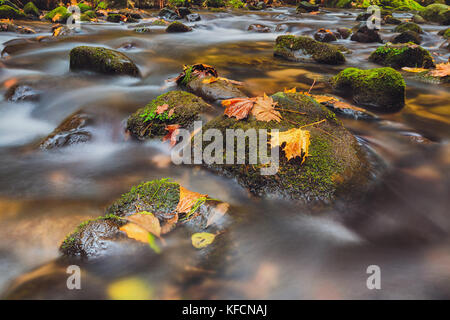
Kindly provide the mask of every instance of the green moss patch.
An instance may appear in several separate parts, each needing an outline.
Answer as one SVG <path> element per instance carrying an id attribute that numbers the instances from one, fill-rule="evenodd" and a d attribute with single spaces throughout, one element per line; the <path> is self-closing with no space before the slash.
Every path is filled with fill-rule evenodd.
<path id="1" fill-rule="evenodd" d="M 382 65 L 395 68 L 410 67 L 431 68 L 435 65 L 429 52 L 418 45 L 413 43 L 399 44 L 391 44 L 389 43 L 378 48 L 369 56 L 369 60 Z"/>
<path id="2" fill-rule="evenodd" d="M 0 18 L 3 19 L 23 19 L 26 17 L 24 13 L 8 5 L 1 5 L 0 8 Z"/>
<path id="3" fill-rule="evenodd" d="M 423 31 L 421 27 L 417 24 L 412 22 L 403 22 L 394 29 L 394 33 L 395 32 L 401 33 L 410 30 L 408 31 L 413 31 L 419 33 L 423 33 Z"/>

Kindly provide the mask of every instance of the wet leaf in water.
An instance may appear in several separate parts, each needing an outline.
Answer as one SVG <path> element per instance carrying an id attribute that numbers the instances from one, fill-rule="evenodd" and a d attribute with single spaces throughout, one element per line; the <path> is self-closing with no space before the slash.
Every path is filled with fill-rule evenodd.
<path id="1" fill-rule="evenodd" d="M 406 67 L 402 67 L 402 70 L 409 72 L 416 73 L 427 71 L 430 69 L 420 68 Z"/>
<path id="2" fill-rule="evenodd" d="M 110 299 L 117 300 L 147 300 L 152 299 L 153 295 L 153 289 L 149 286 L 141 279 L 133 277 L 131 278 L 121 279 L 113 282 L 108 286 L 107 291 Z"/>
<path id="3" fill-rule="evenodd" d="M 287 159 L 289 160 L 293 158 L 298 157 L 302 158 L 302 165 L 308 155 L 308 151 L 310 143 L 310 131 L 294 128 L 284 132 L 271 133 L 271 138 L 270 143 L 272 147 L 280 146 L 284 143 L 286 144 L 283 148 Z"/>
<path id="4" fill-rule="evenodd" d="M 207 227 L 215 223 L 222 217 L 226 214 L 229 208 L 229 204 L 227 203 L 220 203 L 214 208 L 213 212 L 209 217 L 207 221 L 206 226 Z"/>
<path id="5" fill-rule="evenodd" d="M 212 244 L 215 238 L 217 236 L 211 233 L 201 232 L 203 233 L 196 233 L 191 236 L 192 244 L 195 248 L 200 249 Z"/>

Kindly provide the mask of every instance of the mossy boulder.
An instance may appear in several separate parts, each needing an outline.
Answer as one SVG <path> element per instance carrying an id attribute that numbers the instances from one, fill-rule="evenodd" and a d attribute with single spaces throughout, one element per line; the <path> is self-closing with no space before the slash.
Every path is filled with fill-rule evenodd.
<path id="1" fill-rule="evenodd" d="M 168 133 L 166 129 L 166 125 L 177 124 L 183 128 L 187 128 L 191 126 L 194 121 L 198 119 L 200 114 L 212 107 L 203 100 L 203 99 L 185 91 L 171 91 L 157 97 L 144 107 L 138 110 L 128 118 L 127 125 L 127 130 L 135 137 L 139 139 L 145 139 L 165 136 Z M 157 107 L 167 104 L 168 108 L 160 114 L 156 113 Z"/>
<path id="2" fill-rule="evenodd" d="M 396 18 L 391 15 L 388 15 L 384 17 L 383 20 L 386 24 L 390 24 L 397 25 L 401 24 L 402 22 L 401 20 Z"/>
<path id="3" fill-rule="evenodd" d="M 404 22 L 394 28 L 394 32 L 403 33 L 401 32 L 409 31 L 413 31 L 417 33 L 423 33 L 423 31 L 421 27 L 417 24 L 412 22 Z"/>
<path id="4" fill-rule="evenodd" d="M 271 196 L 288 198 L 300 203 L 311 205 L 321 205 L 329 203 L 338 197 L 352 196 L 352 192 L 362 191 L 368 182 L 368 171 L 369 165 L 365 154 L 353 135 L 347 131 L 333 113 L 309 96 L 298 93 L 285 93 L 279 92 L 272 96 L 283 119 L 279 122 L 272 121 L 268 122 L 256 120 L 253 116 L 240 120 L 223 115 L 211 120 L 203 126 L 203 133 L 209 129 L 217 129 L 226 137 L 226 130 L 230 129 L 247 131 L 249 129 L 264 129 L 269 130 L 276 129 L 283 131 L 307 125 L 319 121 L 323 121 L 316 126 L 312 125 L 304 129 L 310 132 L 309 156 L 305 158 L 304 164 L 299 156 L 288 160 L 281 147 L 279 151 L 279 168 L 273 174 L 263 175 L 261 170 L 269 166 L 261 162 L 260 155 L 249 149 L 249 138 L 239 141 L 235 138 L 234 148 L 226 148 L 229 139 L 224 139 L 223 152 L 223 164 L 216 163 L 205 164 L 208 168 L 234 178 L 252 193 L 259 196 Z M 245 164 L 237 164 L 237 149 L 236 145 L 245 146 Z M 265 142 L 258 139 L 265 139 L 256 133 L 255 138 L 259 146 L 269 143 L 270 137 Z M 249 164 L 249 154 L 254 154 L 257 159 L 256 164 Z M 226 157 L 233 159 L 233 164 L 227 164 Z M 203 142 L 203 148 L 207 146 L 209 142 Z M 233 150 L 231 156 L 227 153 Z"/>
<path id="5" fill-rule="evenodd" d="M 369 60 L 375 63 L 399 69 L 403 67 L 409 67 L 430 68 L 434 67 L 434 62 L 429 52 L 425 49 L 414 43 L 396 44 L 389 43 L 378 48 L 369 56 Z"/>
<path id="6" fill-rule="evenodd" d="M 80 9 L 81 13 L 84 13 L 93 9 L 89 4 L 85 3 L 79 3 L 78 6 Z"/>
<path id="7" fill-rule="evenodd" d="M 24 10 L 23 8 L 25 14 L 31 15 L 35 17 L 39 17 L 40 16 L 40 12 L 38 8 L 35 6 L 33 2 L 29 2 L 24 6 Z"/>
<path id="8" fill-rule="evenodd" d="M 296 11 L 299 13 L 306 13 L 316 11 L 320 10 L 319 9 L 319 5 L 315 5 L 310 3 L 306 1 L 301 1 L 298 5 Z"/>
<path id="9" fill-rule="evenodd" d="M 171 33 L 176 33 L 187 32 L 192 31 L 192 28 L 187 26 L 184 24 L 180 22 L 176 21 L 174 21 L 167 26 L 166 31 L 166 32 Z"/>
<path id="10" fill-rule="evenodd" d="M 139 71 L 136 65 L 123 53 L 113 50 L 101 47 L 80 46 L 70 50 L 70 70 L 87 70 L 106 74 L 125 75 L 136 77 L 140 75 Z"/>
<path id="11" fill-rule="evenodd" d="M 212 8 L 220 8 L 225 6 L 225 4 L 224 0 L 206 0 L 205 3 L 207 7 Z"/>
<path id="12" fill-rule="evenodd" d="M 412 43 L 419 44 L 422 42 L 422 38 L 420 34 L 416 32 L 408 30 L 408 31 L 403 32 L 398 35 L 397 35 L 392 39 L 392 43 L 396 44 L 399 43 Z"/>
<path id="13" fill-rule="evenodd" d="M 151 25 L 156 26 L 167 26 L 169 23 L 163 19 L 157 19 L 153 21 L 152 21 Z"/>
<path id="14" fill-rule="evenodd" d="M 182 84 L 187 90 L 203 98 L 208 101 L 214 101 L 234 98 L 243 97 L 247 96 L 241 91 L 238 85 L 236 85 L 225 80 L 217 79 L 216 81 L 209 83 L 203 81 L 209 79 L 209 77 L 202 78 L 194 77 Z"/>
<path id="15" fill-rule="evenodd" d="M 417 14 L 412 17 L 412 22 L 416 23 L 417 24 L 424 24 L 426 22 L 424 18 L 421 16 Z"/>
<path id="16" fill-rule="evenodd" d="M 105 215 L 82 223 L 61 243 L 60 250 L 64 256 L 73 257 L 80 257 L 89 259 L 102 257 L 109 254 L 122 244 L 126 251 L 143 249 L 150 251 L 148 245 L 128 238 L 124 232 L 119 228 L 128 222 L 123 217 L 138 212 L 145 212 L 153 214 L 159 221 L 162 228 L 177 213 L 178 215 L 178 223 L 183 223 L 183 226 L 195 232 L 202 231 L 207 228 L 213 231 L 218 231 L 221 226 L 208 226 L 208 221 L 211 216 L 217 213 L 216 206 L 220 201 L 207 198 L 199 199 L 199 203 L 192 207 L 191 211 L 186 213 L 177 211 L 177 206 L 180 199 L 180 185 L 167 179 L 151 181 L 132 187 L 130 191 L 124 194 L 107 209 Z M 159 251 L 158 247 L 152 246 L 152 250 Z"/>
<path id="17" fill-rule="evenodd" d="M 116 13 L 109 13 L 106 20 L 109 22 L 116 23 L 117 23 L 121 22 L 124 17 L 120 14 Z"/>
<path id="18" fill-rule="evenodd" d="M 349 38 L 352 32 L 353 31 L 349 28 L 341 27 L 342 28 L 337 28 L 337 31 L 342 38 L 342 39 L 346 39 Z"/>
<path id="19" fill-rule="evenodd" d="M 438 32 L 438 35 L 442 36 L 446 39 L 450 39 L 450 28 L 449 28 L 442 30 Z"/>
<path id="20" fill-rule="evenodd" d="M 347 68 L 339 73 L 330 80 L 334 91 L 344 96 L 351 96 L 353 100 L 357 105 L 385 112 L 396 111 L 402 108 L 405 103 L 405 83 L 401 74 L 392 68 L 387 67 L 385 68 L 378 68 L 367 70 L 363 70 L 355 68 Z"/>
<path id="21" fill-rule="evenodd" d="M 450 23 L 450 6 L 443 4 L 432 4 L 428 6 L 425 9 L 419 13 L 425 20 L 432 22 L 436 22 L 445 25 L 449 25 Z"/>
<path id="22" fill-rule="evenodd" d="M 97 10 L 106 10 L 108 8 L 108 4 L 104 1 L 102 1 L 98 3 L 96 9 Z"/>
<path id="23" fill-rule="evenodd" d="M 382 40 L 377 30 L 368 28 L 366 24 L 364 23 L 358 27 L 357 31 L 353 33 L 350 39 L 353 41 L 364 43 L 373 43 L 375 42 L 382 43 Z"/>
<path id="24" fill-rule="evenodd" d="M 7 5 L 1 5 L 0 8 L 0 18 L 3 19 L 22 19 L 26 18 L 26 15 L 22 12 L 19 10 Z"/>
<path id="25" fill-rule="evenodd" d="M 345 62 L 345 58 L 339 47 L 317 41 L 309 37 L 288 35 L 277 36 L 274 52 L 274 55 L 290 60 L 297 61 L 309 61 L 313 60 L 320 63 L 335 65 L 343 64 Z"/>
<path id="26" fill-rule="evenodd" d="M 45 20 L 61 23 L 65 23 L 67 20 L 71 15 L 71 14 L 67 9 L 66 7 L 60 6 L 47 13 L 44 17 Z M 54 17 L 57 16 L 58 14 L 59 19 L 56 20 L 58 21 L 53 21 Z"/>
<path id="27" fill-rule="evenodd" d="M 175 11 L 168 8 L 164 8 L 160 10 L 159 14 L 157 15 L 165 20 L 175 20 L 182 19 L 182 17 L 177 13 Z"/>
<path id="28" fill-rule="evenodd" d="M 86 11 L 85 13 L 81 14 L 81 18 L 80 16 L 81 21 L 87 22 L 91 21 L 91 20 L 96 18 L 97 16 L 94 11 L 90 10 L 91 11 Z"/>
<path id="29" fill-rule="evenodd" d="M 337 39 L 336 35 L 332 32 L 323 28 L 320 28 L 314 35 L 314 39 L 320 42 L 329 42 L 336 41 Z"/>

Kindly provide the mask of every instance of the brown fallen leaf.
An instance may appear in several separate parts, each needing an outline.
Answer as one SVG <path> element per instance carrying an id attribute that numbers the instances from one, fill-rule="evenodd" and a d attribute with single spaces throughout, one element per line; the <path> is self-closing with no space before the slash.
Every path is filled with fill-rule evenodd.
<path id="1" fill-rule="evenodd" d="M 235 99 L 231 99 L 223 100 L 221 105 L 226 107 L 224 114 L 231 118 L 231 117 L 235 117 L 238 120 L 240 120 L 248 117 L 248 115 L 253 107 L 254 104 L 256 100 L 255 98 L 233 98 Z"/>
<path id="2" fill-rule="evenodd" d="M 174 113 L 175 109 L 176 108 L 173 108 L 169 110 L 168 114 L 168 118 L 171 118 Z"/>
<path id="3" fill-rule="evenodd" d="M 126 220 L 135 224 L 141 227 L 147 231 L 158 237 L 160 237 L 161 233 L 161 228 L 159 220 L 151 213 L 144 211 L 125 217 Z"/>
<path id="4" fill-rule="evenodd" d="M 169 107 L 169 105 L 167 104 L 162 104 L 164 105 L 160 105 L 156 107 L 156 112 L 157 114 L 161 114 L 165 112 Z"/>
<path id="5" fill-rule="evenodd" d="M 274 106 L 277 105 L 277 102 L 274 102 L 272 98 L 267 96 L 264 92 L 263 97 L 257 97 L 255 103 L 251 112 L 255 117 L 258 121 L 263 121 L 268 122 L 272 121 L 280 122 L 282 118 L 280 113 L 274 109 Z"/>
<path id="6" fill-rule="evenodd" d="M 148 243 L 149 239 L 149 232 L 138 225 L 137 225 L 133 223 L 129 223 L 122 226 L 119 229 L 127 234 L 128 237 L 133 239 L 144 243 Z"/>
<path id="7" fill-rule="evenodd" d="M 309 154 L 308 152 L 310 143 L 310 132 L 307 130 L 303 130 L 298 128 L 294 128 L 284 132 L 280 132 L 273 134 L 271 132 L 271 138 L 270 143 L 272 147 L 281 146 L 285 143 L 285 145 L 282 149 L 284 150 L 286 157 L 289 160 L 298 156 L 298 157 L 302 158 L 302 165 Z"/>
<path id="8" fill-rule="evenodd" d="M 180 125 L 178 124 L 174 124 L 170 125 L 166 125 L 166 130 L 169 132 L 163 137 L 163 141 L 170 140 L 170 145 L 173 147 L 177 142 L 177 136 L 179 132 Z"/>
<path id="9" fill-rule="evenodd" d="M 441 63 L 436 65 L 436 69 L 430 71 L 430 75 L 436 77 L 445 77 L 450 75 L 450 63 Z"/>
<path id="10" fill-rule="evenodd" d="M 190 212 L 192 208 L 195 204 L 202 199 L 206 199 L 207 195 L 205 195 L 195 192 L 189 190 L 181 186 L 180 187 L 180 196 L 178 204 L 176 210 L 179 213 L 186 213 Z"/>

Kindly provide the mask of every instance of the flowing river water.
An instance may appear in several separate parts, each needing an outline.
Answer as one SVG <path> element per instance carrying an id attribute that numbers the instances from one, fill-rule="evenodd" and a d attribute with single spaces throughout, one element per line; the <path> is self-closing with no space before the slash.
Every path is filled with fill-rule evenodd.
<path id="1" fill-rule="evenodd" d="M 326 14 L 297 16 L 294 8 L 278 8 L 257 12 L 200 12 L 202 20 L 188 25 L 195 25 L 193 33 L 166 34 L 163 27 L 152 27 L 152 33 L 139 34 L 133 31 L 134 24 L 82 24 L 81 33 L 54 41 L 31 42 L 6 48 L 5 42 L 15 39 L 49 35 L 50 26 L 39 22 L 29 24 L 38 31 L 37 35 L 0 34 L 0 42 L 5 53 L 0 63 L 0 88 L 2 95 L 12 83 L 34 80 L 40 83 L 44 92 L 39 102 L 18 102 L 0 101 L 0 293 L 4 293 L 14 280 L 25 281 L 28 272 L 57 258 L 59 245 L 66 235 L 84 220 L 102 215 L 106 207 L 132 186 L 144 181 L 169 177 L 190 189 L 230 203 L 246 216 L 243 222 L 231 231 L 230 237 L 238 244 L 231 255 L 224 255 L 224 267 L 215 271 L 215 275 L 199 272 L 202 281 L 193 279 L 188 287 L 178 287 L 171 282 L 178 275 L 164 275 L 156 282 L 164 291 L 154 289 L 156 298 L 450 298 L 450 212 L 449 208 L 450 124 L 450 86 L 420 82 L 405 74 L 407 86 L 405 107 L 395 114 L 379 114 L 381 121 L 371 122 L 342 119 L 346 127 L 379 159 L 384 173 L 375 177 L 378 185 L 359 206 L 337 205 L 335 209 L 313 214 L 286 201 L 255 198 L 232 180 L 204 170 L 171 165 L 169 145 L 154 141 L 139 143 L 127 140 L 124 134 L 124 122 L 128 115 L 172 87 L 164 81 L 177 75 L 185 64 L 200 62 L 215 66 L 222 77 L 243 81 L 250 95 L 272 94 L 285 88 L 309 89 L 315 79 L 313 93 L 332 93 L 324 80 L 349 65 L 365 69 L 377 67 L 366 59 L 379 44 L 364 44 L 347 40 L 337 40 L 352 50 L 344 67 L 284 61 L 273 56 L 274 39 L 285 32 L 312 36 L 318 28 L 354 27 L 358 10 L 328 10 Z M 142 79 L 69 72 L 69 50 L 80 45 L 104 46 L 124 52 L 139 66 Z M 80 109 L 93 111 L 97 116 L 91 142 L 54 150 L 42 151 L 33 147 L 35 143 L 53 131 L 67 116 Z M 113 263 L 99 267 L 106 276 L 101 282 L 104 286 L 124 277 L 141 279 L 150 287 L 158 272 L 125 272 L 129 265 L 124 262 L 118 266 Z M 432 52 L 436 62 L 446 62 L 450 53 L 438 47 L 444 40 L 435 33 L 445 27 L 424 24 L 423 47 Z M 368 290 L 366 284 L 368 265 L 381 266 L 382 290 Z M 251 23 L 265 24 L 274 30 L 269 33 L 255 33 L 246 30 Z M 94 290 L 82 290 L 77 298 L 94 298 L 103 296 Z M 384 25 L 380 31 L 384 40 L 391 36 L 393 26 Z M 217 105 L 209 118 L 223 111 Z M 176 255 L 163 262 L 176 264 Z M 406 19 L 411 14 L 403 13 L 395 16 Z M 60 298 L 71 297 L 69 293 L 62 292 Z M 55 272 L 50 264 L 44 272 Z M 41 287 L 50 285 L 43 280 Z"/>

